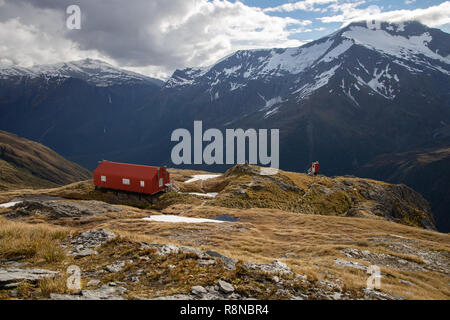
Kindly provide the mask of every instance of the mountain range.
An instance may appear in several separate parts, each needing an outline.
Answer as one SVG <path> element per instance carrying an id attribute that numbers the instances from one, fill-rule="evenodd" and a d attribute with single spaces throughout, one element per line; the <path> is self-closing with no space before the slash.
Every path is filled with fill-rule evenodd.
<path id="1" fill-rule="evenodd" d="M 328 36 L 299 47 L 238 51 L 207 67 L 178 70 L 165 82 L 116 68 L 104 62 L 92 59 L 30 68 L 0 67 L 0 129 L 15 133 L 48 146 L 69 159 L 92 170 L 101 159 L 148 164 L 157 163 L 171 166 L 170 151 L 174 144 L 169 139 L 175 128 L 192 129 L 194 120 L 202 120 L 204 128 L 280 128 L 280 167 L 285 170 L 305 171 L 311 161 L 319 160 L 323 174 L 332 175 L 358 174 L 366 177 L 391 179 L 377 167 L 400 168 L 392 162 L 380 161 L 380 157 L 417 151 L 432 152 L 450 146 L 450 35 L 440 30 L 429 28 L 417 22 L 407 22 L 399 24 L 382 23 L 379 29 L 371 29 L 364 23 L 353 23 Z M 449 206 L 442 207 L 443 195 L 430 199 L 440 229 L 450 231 L 450 224 L 439 216 L 448 216 Z M 425 173 L 416 185 L 429 185 L 429 175 Z M 395 178 L 396 182 L 409 183 L 409 179 Z M 224 166 L 210 169 L 225 170 Z M 420 172 L 422 167 L 412 163 Z M 449 189 L 447 183 L 440 186 Z"/>

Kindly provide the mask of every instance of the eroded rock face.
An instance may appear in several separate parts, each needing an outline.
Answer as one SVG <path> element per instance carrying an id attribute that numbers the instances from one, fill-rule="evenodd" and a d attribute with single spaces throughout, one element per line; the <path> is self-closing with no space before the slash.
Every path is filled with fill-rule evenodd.
<path id="1" fill-rule="evenodd" d="M 291 269 L 284 263 L 278 260 L 274 260 L 272 264 L 265 264 L 249 262 L 245 262 L 242 267 L 252 270 L 258 270 L 266 273 L 273 274 L 288 274 L 292 273 Z"/>
<path id="2" fill-rule="evenodd" d="M 82 233 L 77 236 L 71 240 L 71 243 L 74 247 L 70 254 L 78 258 L 82 258 L 84 257 L 98 254 L 98 252 L 92 248 L 97 248 L 108 241 L 116 238 L 115 234 L 104 229 L 99 229 L 97 230 L 90 230 Z"/>
<path id="3" fill-rule="evenodd" d="M 95 230 L 90 230 L 82 233 L 73 239 L 72 238 L 71 244 L 76 245 L 81 245 L 84 247 L 98 247 L 110 240 L 115 239 L 116 235 L 112 232 L 110 232 L 104 229 L 99 229 Z"/>
<path id="4" fill-rule="evenodd" d="M 362 260 L 366 261 L 372 265 L 383 266 L 396 269 L 407 271 L 425 271 L 423 265 L 417 262 L 407 260 L 388 254 L 376 253 L 366 250 L 361 251 L 356 249 L 349 248 L 340 251 L 343 253 L 349 258 L 353 258 Z M 355 261 L 351 263 L 356 263 Z"/>
<path id="5" fill-rule="evenodd" d="M 44 269 L 31 269 L 9 268 L 0 268 L 0 288 L 12 283 L 18 283 L 22 281 L 26 281 L 34 283 L 41 279 L 46 278 L 51 278 L 60 274 L 58 272 Z"/>
<path id="6" fill-rule="evenodd" d="M 71 295 L 69 294 L 51 294 L 50 296 L 52 300 L 124 300 L 123 294 L 128 290 L 123 287 L 104 285 L 99 288 L 94 290 L 82 290 L 80 294 Z"/>
<path id="7" fill-rule="evenodd" d="M 99 215 L 105 214 L 111 212 L 119 212 L 121 209 L 109 204 L 99 201 L 78 201 L 56 200 L 24 200 L 23 202 L 19 203 L 15 206 L 15 210 L 7 215 L 8 218 L 24 217 L 39 214 L 47 217 L 51 219 L 68 218 Z"/>
<path id="8" fill-rule="evenodd" d="M 235 270 L 237 261 L 231 258 L 225 256 L 215 251 L 212 251 L 210 250 L 205 252 L 208 256 L 215 258 L 219 258 L 223 262 L 226 269 L 231 270 Z"/>
<path id="9" fill-rule="evenodd" d="M 429 204 L 421 195 L 405 185 L 383 185 L 374 183 L 370 183 L 364 180 L 357 180 L 347 181 L 343 180 L 345 185 L 358 188 L 358 192 L 367 200 L 376 202 L 376 205 L 367 210 L 375 215 L 380 216 L 388 220 L 399 222 L 411 221 L 416 225 L 431 230 L 436 230 L 436 228 L 432 212 Z M 355 214 L 351 208 L 348 214 L 350 216 Z"/>

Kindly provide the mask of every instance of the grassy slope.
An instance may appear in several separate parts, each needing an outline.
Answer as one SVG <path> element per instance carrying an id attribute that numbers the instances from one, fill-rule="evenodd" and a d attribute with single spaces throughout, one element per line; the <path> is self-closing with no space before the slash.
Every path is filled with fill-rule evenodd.
<path id="1" fill-rule="evenodd" d="M 71 183 L 77 181 L 84 180 L 90 177 L 90 172 L 78 165 L 67 160 L 50 149 L 36 142 L 31 141 L 0 130 L 0 190 L 6 190 L 28 188 L 37 188 L 54 187 Z"/>
<path id="2" fill-rule="evenodd" d="M 202 182 L 183 184 L 195 171 L 172 170 L 172 177 L 182 192 L 221 191 L 216 199 L 169 193 L 161 197 L 161 210 L 125 207 L 126 213 L 122 214 L 86 217 L 72 221 L 62 220 L 51 221 L 41 216 L 23 218 L 21 222 L 0 223 L 0 229 L 11 230 L 7 232 L 0 230 L 0 258 L 24 253 L 21 248 L 32 248 L 27 255 L 30 262 L 40 261 L 38 266 L 63 271 L 72 258 L 61 256 L 57 246 L 45 246 L 50 238 L 55 243 L 60 242 L 62 233 L 98 228 L 105 228 L 125 236 L 125 242 L 104 247 L 94 262 L 89 257 L 77 261 L 84 271 L 111 263 L 112 259 L 125 258 L 134 253 L 140 241 L 177 244 L 195 247 L 204 250 L 214 250 L 238 260 L 270 263 L 275 259 L 280 259 L 288 264 L 296 273 L 308 275 L 308 279 L 320 280 L 340 278 L 346 288 L 358 290 L 366 286 L 367 275 L 364 271 L 336 266 L 333 259 L 339 258 L 358 261 L 368 266 L 367 261 L 350 259 L 340 251 L 346 248 L 365 250 L 379 254 L 389 255 L 426 266 L 425 262 L 416 253 L 422 250 L 450 258 L 450 236 L 431 231 L 387 221 L 378 217 L 363 218 L 328 215 L 300 214 L 292 202 L 293 198 L 278 199 L 282 193 L 275 194 L 272 207 L 260 198 L 266 191 L 259 186 L 247 192 L 257 192 L 248 199 L 253 206 L 233 196 L 235 187 L 245 186 L 250 182 L 245 174 L 227 175 Z M 400 270 L 392 266 L 380 265 L 384 276 L 382 280 L 382 291 L 412 299 L 450 299 L 449 279 L 447 274 L 431 270 L 426 271 Z M 158 261 L 148 266 L 150 274 L 167 277 L 167 286 L 154 287 L 157 281 L 150 286 L 127 284 L 131 293 L 148 297 L 159 295 L 188 292 L 191 285 L 207 283 L 220 276 L 221 269 L 194 270 L 189 261 L 181 259 L 176 261 Z M 8 201 L 14 196 L 28 194 L 48 194 L 80 199 L 95 199 L 108 200 L 109 194 L 94 190 L 90 180 L 58 188 L 42 190 L 20 190 L 0 193 L 0 201 Z M 150 223 L 140 219 L 149 214 L 172 214 L 195 217 L 213 218 L 225 214 L 240 219 L 235 223 L 213 224 L 186 224 Z M 281 172 L 281 178 L 288 182 L 294 182 L 298 188 L 306 190 L 313 184 L 330 185 L 334 180 L 350 179 L 371 181 L 366 179 L 311 177 L 300 174 Z M 44 294 L 49 291 L 60 292 L 65 291 L 60 279 L 53 282 L 39 284 L 39 290 Z M 341 197 L 337 200 L 329 199 L 330 203 L 320 204 L 323 210 L 340 210 Z M 411 247 L 414 251 L 402 252 L 391 248 L 394 243 Z M 122 281 L 122 273 L 110 278 L 101 279 L 105 284 L 109 281 Z M 174 264 L 180 267 L 180 274 L 177 270 L 168 272 L 164 266 Z M 181 272 L 186 269 L 201 273 L 185 279 L 186 274 Z M 237 283 L 232 274 L 222 274 L 228 280 Z M 390 185 L 382 182 L 370 181 L 384 187 Z M 29 287 L 24 289 L 23 297 L 27 297 Z M 13 234 L 21 235 L 15 241 Z M 381 243 L 375 239 L 388 239 Z M 0 213 L 12 209 L 2 209 Z M 55 224 L 65 227 L 60 229 Z"/>

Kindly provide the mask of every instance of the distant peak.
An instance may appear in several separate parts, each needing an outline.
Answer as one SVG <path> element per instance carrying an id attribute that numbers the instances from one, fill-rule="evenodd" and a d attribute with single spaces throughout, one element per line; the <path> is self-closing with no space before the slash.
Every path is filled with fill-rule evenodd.
<path id="1" fill-rule="evenodd" d="M 355 21 L 342 28 L 341 31 L 346 31 L 351 29 L 355 27 L 360 27 L 372 30 L 382 30 L 388 32 L 392 34 L 401 34 L 405 35 L 423 33 L 431 29 L 423 24 L 417 21 L 392 22 L 374 19 L 374 20 Z"/>
<path id="2" fill-rule="evenodd" d="M 152 83 L 158 86 L 162 86 L 163 82 L 158 79 L 154 79 L 141 74 L 116 67 L 104 61 L 90 58 L 73 61 L 62 62 L 51 64 L 35 65 L 30 68 L 24 68 L 16 66 L 11 66 L 5 69 L 1 68 L 1 72 L 0 76 L 4 77 L 19 76 L 26 76 L 34 78 L 40 77 L 64 79 L 65 78 L 74 78 L 84 80 L 97 86 L 110 86 L 118 84 L 127 84 Z"/>

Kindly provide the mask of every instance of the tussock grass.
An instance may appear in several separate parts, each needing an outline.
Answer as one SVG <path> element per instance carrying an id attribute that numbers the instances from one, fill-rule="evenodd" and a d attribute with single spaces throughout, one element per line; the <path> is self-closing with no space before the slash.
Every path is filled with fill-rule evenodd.
<path id="1" fill-rule="evenodd" d="M 44 278 L 40 280 L 39 279 L 38 286 L 41 295 L 48 298 L 48 296 L 49 298 L 51 293 L 55 293 L 60 294 L 68 293 L 67 285 L 66 283 L 67 279 L 66 278 L 61 276 L 56 276 L 58 277 L 48 278 Z"/>
<path id="2" fill-rule="evenodd" d="M 32 225 L 20 222 L 11 221 L 0 217 L 0 258 L 10 258 L 20 256 L 24 256 L 28 258 L 42 259 L 47 262 L 58 262 L 64 260 L 65 254 L 59 244 L 62 239 L 66 238 L 69 232 L 67 229 L 48 225 Z"/>

